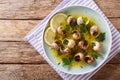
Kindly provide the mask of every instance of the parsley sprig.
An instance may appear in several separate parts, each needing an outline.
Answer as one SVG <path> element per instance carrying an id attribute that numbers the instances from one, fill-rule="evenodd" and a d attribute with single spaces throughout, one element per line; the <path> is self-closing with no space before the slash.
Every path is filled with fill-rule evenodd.
<path id="1" fill-rule="evenodd" d="M 100 42 L 103 42 L 105 39 L 105 33 L 100 33 L 98 37 L 97 36 L 97 40 Z"/>
<path id="2" fill-rule="evenodd" d="M 92 54 L 93 58 L 96 59 L 100 56 L 101 56 L 99 53 L 94 51 Z"/>
<path id="3" fill-rule="evenodd" d="M 70 25 L 66 24 L 65 29 L 68 33 L 68 30 L 70 32 L 72 30 Z"/>
<path id="4" fill-rule="evenodd" d="M 87 33 L 88 31 L 87 27 L 85 23 L 82 23 L 81 25 L 80 32 L 83 33 Z"/>
<path id="5" fill-rule="evenodd" d="M 71 58 L 62 58 L 63 65 L 70 65 L 73 59 Z"/>

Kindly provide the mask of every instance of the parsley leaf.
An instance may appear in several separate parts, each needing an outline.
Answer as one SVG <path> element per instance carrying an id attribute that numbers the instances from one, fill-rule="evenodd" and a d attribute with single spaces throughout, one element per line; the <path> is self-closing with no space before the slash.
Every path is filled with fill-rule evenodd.
<path id="1" fill-rule="evenodd" d="M 97 40 L 100 42 L 103 42 L 105 39 L 105 33 L 100 33 L 98 37 L 97 36 Z"/>
<path id="2" fill-rule="evenodd" d="M 67 18 L 72 15 L 69 15 L 71 14 L 67 15 Z"/>
<path id="3" fill-rule="evenodd" d="M 80 32 L 83 33 L 87 33 L 88 31 L 87 27 L 85 23 L 82 23 L 81 25 Z"/>
<path id="4" fill-rule="evenodd" d="M 71 29 L 70 25 L 66 24 L 65 30 L 67 31 L 71 31 Z"/>
<path id="5" fill-rule="evenodd" d="M 59 50 L 58 53 L 59 56 L 62 55 L 62 54 Z"/>
<path id="6" fill-rule="evenodd" d="M 93 58 L 96 59 L 100 56 L 101 56 L 99 53 L 94 51 L 92 54 Z"/>
<path id="7" fill-rule="evenodd" d="M 83 68 L 83 66 L 79 66 L 82 68 Z"/>
<path id="8" fill-rule="evenodd" d="M 67 45 L 68 44 L 68 40 L 66 39 L 65 39 L 62 41 L 64 42 L 62 43 Z"/>
<path id="9" fill-rule="evenodd" d="M 57 64 L 60 65 L 60 63 Z"/>
<path id="10" fill-rule="evenodd" d="M 71 64 L 72 60 L 71 58 L 62 58 L 63 65 L 70 65 Z"/>
<path id="11" fill-rule="evenodd" d="M 95 45 L 96 44 L 92 42 L 92 49 Z"/>
<path id="12" fill-rule="evenodd" d="M 81 26 L 85 27 L 86 25 L 87 24 L 84 23 L 80 24 Z"/>

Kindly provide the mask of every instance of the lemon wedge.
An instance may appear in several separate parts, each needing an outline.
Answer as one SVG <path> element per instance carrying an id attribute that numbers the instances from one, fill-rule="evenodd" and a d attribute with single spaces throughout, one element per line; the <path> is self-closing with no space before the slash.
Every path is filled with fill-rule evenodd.
<path id="1" fill-rule="evenodd" d="M 67 15 L 62 13 L 58 13 L 54 15 L 50 21 L 50 24 L 51 28 L 54 33 L 56 32 L 58 27 L 59 27 L 61 23 L 65 21 L 67 17 Z"/>
<path id="2" fill-rule="evenodd" d="M 55 37 L 55 33 L 52 31 L 51 27 L 48 27 L 45 31 L 44 35 L 44 39 L 46 43 L 50 46 L 51 46 L 52 42 L 53 42 Z"/>

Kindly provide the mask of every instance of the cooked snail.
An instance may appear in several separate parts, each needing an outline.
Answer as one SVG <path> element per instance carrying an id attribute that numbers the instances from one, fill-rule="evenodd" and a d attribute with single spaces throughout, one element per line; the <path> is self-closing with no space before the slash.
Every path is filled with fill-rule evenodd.
<path id="1" fill-rule="evenodd" d="M 70 25 L 76 24 L 76 18 L 73 16 L 69 16 L 67 20 L 67 23 Z"/>
<path id="2" fill-rule="evenodd" d="M 60 48 L 59 44 L 62 42 L 60 40 L 56 40 L 56 41 L 52 43 L 51 47 L 56 50 L 59 50 Z"/>
<path id="3" fill-rule="evenodd" d="M 89 43 L 85 40 L 84 41 L 80 41 L 78 44 L 78 47 L 81 49 L 85 50 L 89 47 Z"/>
<path id="4" fill-rule="evenodd" d="M 73 39 L 77 40 L 81 38 L 81 35 L 79 31 L 78 30 L 74 30 L 72 31 L 73 35 L 72 34 L 73 38 Z"/>
<path id="5" fill-rule="evenodd" d="M 74 57 L 75 61 L 79 62 L 80 61 L 84 61 L 84 54 L 82 53 L 77 53 L 77 55 L 76 53 Z"/>
<path id="6" fill-rule="evenodd" d="M 99 51 L 101 48 L 101 44 L 98 42 L 97 41 L 93 42 L 94 46 L 93 44 L 93 50 L 95 51 Z"/>
<path id="7" fill-rule="evenodd" d="M 58 34 L 65 35 L 66 32 L 63 26 L 59 26 L 57 29 Z"/>
<path id="8" fill-rule="evenodd" d="M 90 28 L 90 32 L 91 36 L 96 37 L 99 35 L 99 31 L 97 26 L 93 25 L 95 26 L 93 26 Z"/>
<path id="9" fill-rule="evenodd" d="M 89 64 L 92 64 L 94 61 L 93 57 L 91 55 L 87 55 L 86 57 L 85 55 L 85 62 Z"/>
<path id="10" fill-rule="evenodd" d="M 69 55 L 71 51 L 69 48 L 65 48 L 63 51 L 63 52 L 65 55 Z"/>
<path id="11" fill-rule="evenodd" d="M 68 42 L 67 47 L 71 49 L 72 48 L 75 46 L 75 41 L 73 39 L 69 39 Z"/>

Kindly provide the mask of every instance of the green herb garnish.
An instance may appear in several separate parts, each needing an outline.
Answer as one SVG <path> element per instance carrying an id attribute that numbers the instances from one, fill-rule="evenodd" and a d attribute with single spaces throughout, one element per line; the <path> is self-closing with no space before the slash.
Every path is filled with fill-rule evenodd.
<path id="1" fill-rule="evenodd" d="M 100 42 L 103 42 L 105 39 L 105 33 L 100 33 L 98 37 L 97 36 L 97 40 Z"/>
<path id="2" fill-rule="evenodd" d="M 72 61 L 72 58 L 62 58 L 63 65 L 70 65 Z"/>
<path id="3" fill-rule="evenodd" d="M 67 18 L 71 16 L 70 13 L 68 16 L 67 14 Z"/>
<path id="4" fill-rule="evenodd" d="M 65 30 L 67 31 L 71 31 L 71 29 L 70 25 L 66 24 Z"/>
<path id="5" fill-rule="evenodd" d="M 82 68 L 83 68 L 83 66 L 79 66 Z"/>
<path id="6" fill-rule="evenodd" d="M 81 25 L 80 32 L 83 33 L 87 33 L 88 31 L 87 27 L 85 23 L 82 23 Z"/>
<path id="7" fill-rule="evenodd" d="M 96 44 L 92 42 L 92 49 L 95 45 Z"/>
<path id="8" fill-rule="evenodd" d="M 58 53 L 59 56 L 62 55 L 62 54 L 59 50 Z"/>
<path id="9" fill-rule="evenodd" d="M 93 58 L 96 59 L 100 56 L 101 56 L 99 53 L 94 51 L 92 54 Z"/>
<path id="10" fill-rule="evenodd" d="M 62 41 L 64 42 L 62 43 L 67 45 L 68 44 L 68 40 L 66 39 L 65 39 Z"/>
<path id="11" fill-rule="evenodd" d="M 60 63 L 57 64 L 60 65 Z"/>

